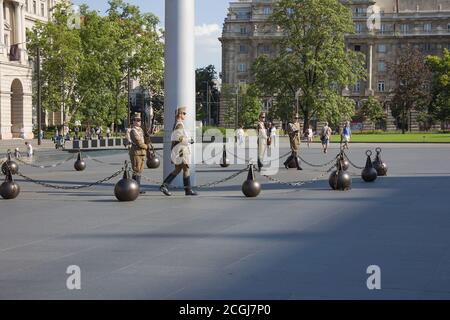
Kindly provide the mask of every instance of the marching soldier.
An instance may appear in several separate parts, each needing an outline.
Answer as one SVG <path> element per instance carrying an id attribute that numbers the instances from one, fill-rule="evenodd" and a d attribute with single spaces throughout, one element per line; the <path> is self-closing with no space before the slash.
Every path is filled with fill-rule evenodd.
<path id="1" fill-rule="evenodd" d="M 144 132 L 141 126 L 141 117 L 139 113 L 136 113 L 133 117 L 132 126 L 129 132 L 130 139 L 130 143 L 129 154 L 132 165 L 133 173 L 133 178 L 138 184 L 140 188 L 141 185 L 141 176 L 144 170 L 146 152 L 149 148 L 150 141 L 144 137 Z M 144 194 L 144 191 L 140 190 L 140 194 Z"/>
<path id="2" fill-rule="evenodd" d="M 257 126 L 258 136 L 258 141 L 257 139 L 258 147 L 258 158 L 257 162 L 259 171 L 261 171 L 262 166 L 263 168 L 263 163 L 264 155 L 266 151 L 267 147 L 267 142 L 268 138 L 267 129 L 265 125 L 266 114 L 263 111 L 259 116 L 259 121 Z"/>
<path id="3" fill-rule="evenodd" d="M 289 163 L 293 160 L 294 160 L 297 168 L 297 170 L 303 170 L 300 165 L 298 157 L 301 140 L 301 129 L 300 124 L 298 120 L 299 118 L 298 114 L 295 114 L 293 122 L 288 123 L 288 132 L 290 144 L 291 151 L 291 155 L 288 158 L 284 163 L 285 168 L 288 169 L 289 167 Z"/>
<path id="4" fill-rule="evenodd" d="M 168 188 L 170 183 L 176 178 L 181 171 L 183 171 L 183 178 L 185 193 L 188 196 L 196 196 L 197 194 L 191 187 L 189 166 L 191 162 L 190 144 L 194 143 L 192 138 L 190 138 L 184 127 L 183 120 L 184 122 L 187 112 L 185 107 L 179 107 L 176 112 L 176 118 L 172 136 L 172 148 L 171 157 L 172 161 L 175 165 L 174 171 L 168 175 L 160 187 L 160 191 L 164 193 L 167 196 L 172 196 Z"/>

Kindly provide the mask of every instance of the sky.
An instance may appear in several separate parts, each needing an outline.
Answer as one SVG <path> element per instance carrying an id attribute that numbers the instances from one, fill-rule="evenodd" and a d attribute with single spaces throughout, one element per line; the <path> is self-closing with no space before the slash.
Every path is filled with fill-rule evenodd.
<path id="1" fill-rule="evenodd" d="M 196 42 L 196 67 L 200 68 L 211 64 L 215 66 L 217 72 L 221 72 L 221 45 L 218 39 L 221 34 L 224 19 L 226 16 L 230 0 L 195 0 L 196 10 L 195 8 L 196 20 L 195 34 Z M 150 12 L 158 16 L 161 22 L 161 26 L 164 26 L 164 4 L 165 0 L 126 0 L 127 2 L 139 6 L 142 12 Z M 88 5 L 92 9 L 98 10 L 102 15 L 108 7 L 107 0 L 73 0 L 74 5 L 78 5 L 83 3 Z"/>

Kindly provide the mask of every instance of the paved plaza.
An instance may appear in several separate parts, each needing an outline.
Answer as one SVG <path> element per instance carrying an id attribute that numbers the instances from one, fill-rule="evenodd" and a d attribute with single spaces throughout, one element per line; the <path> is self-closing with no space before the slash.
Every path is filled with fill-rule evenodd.
<path id="1" fill-rule="evenodd" d="M 155 183 L 144 181 L 146 193 L 133 203 L 120 203 L 114 198 L 113 189 L 118 177 L 99 186 L 78 190 L 49 189 L 26 181 L 16 176 L 22 192 L 16 200 L 0 200 L 0 299 L 421 299 L 450 298 L 450 144 L 352 144 L 348 155 L 355 164 L 362 166 L 365 162 L 365 151 L 380 146 L 383 150 L 382 157 L 389 167 L 388 177 L 379 178 L 375 183 L 364 183 L 359 176 L 360 170 L 351 167 L 353 182 L 351 191 L 341 192 L 329 190 L 327 168 L 317 168 L 302 164 L 304 171 L 280 169 L 277 179 L 284 182 L 318 180 L 297 188 L 272 182 L 256 173 L 263 190 L 257 199 L 244 198 L 241 189 L 246 173 L 213 188 L 198 189 L 199 196 L 188 198 L 178 189 L 171 198 L 163 196 Z M 87 159 L 87 169 L 80 173 L 73 170 L 73 159 L 58 167 L 42 169 L 21 165 L 21 173 L 45 183 L 68 186 L 99 180 L 121 169 L 121 163 L 128 157 L 124 150 L 110 153 L 93 153 L 89 155 L 112 166 Z M 227 167 L 199 165 L 196 170 L 199 184 L 224 178 L 246 167 L 238 165 Z M 302 143 L 302 157 L 316 165 L 332 160 L 339 151 L 335 144 L 325 156 L 317 143 L 309 149 Z M 75 264 L 81 268 L 81 290 L 67 290 L 67 267 Z M 366 269 L 373 264 L 381 268 L 381 290 L 368 290 Z M 44 165 L 67 159 L 70 154 L 48 150 L 42 152 L 39 159 Z M 161 167 L 157 170 L 145 170 L 145 177 L 161 182 Z M 288 152 L 288 141 L 283 139 L 280 154 Z"/>

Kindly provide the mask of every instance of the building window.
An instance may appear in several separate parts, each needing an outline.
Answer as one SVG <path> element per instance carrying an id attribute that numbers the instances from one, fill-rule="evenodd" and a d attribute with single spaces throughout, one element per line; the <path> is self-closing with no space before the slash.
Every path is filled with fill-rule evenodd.
<path id="1" fill-rule="evenodd" d="M 272 14 L 272 10 L 271 7 L 264 7 L 263 10 L 263 14 L 266 15 L 270 15 Z"/>
<path id="2" fill-rule="evenodd" d="M 447 26 L 447 27 L 450 32 L 450 22 Z"/>
<path id="3" fill-rule="evenodd" d="M 247 70 L 247 65 L 244 63 L 240 63 L 238 66 L 238 71 L 241 72 L 246 72 Z"/>
<path id="4" fill-rule="evenodd" d="M 239 48 L 239 52 L 242 54 L 244 54 L 248 52 L 247 50 L 247 46 L 245 45 L 240 45 Z"/>
<path id="5" fill-rule="evenodd" d="M 33 1 L 33 13 L 36 14 L 37 12 L 37 5 L 36 1 Z"/>
<path id="6" fill-rule="evenodd" d="M 430 43 L 424 43 L 423 46 L 423 50 L 426 51 L 432 51 L 432 44 Z"/>
<path id="7" fill-rule="evenodd" d="M 361 85 L 360 81 L 357 81 L 353 87 L 353 92 L 358 93 L 359 93 L 361 89 Z"/>
<path id="8" fill-rule="evenodd" d="M 245 27 L 241 27 L 240 30 L 240 34 L 247 34 L 247 28 Z"/>
<path id="9" fill-rule="evenodd" d="M 362 24 L 356 24 L 355 26 L 355 30 L 357 34 L 358 34 L 362 33 L 363 29 Z"/>
<path id="10" fill-rule="evenodd" d="M 407 24 L 401 24 L 400 26 L 400 30 L 402 34 L 408 34 L 409 30 L 409 25 Z"/>
<path id="11" fill-rule="evenodd" d="M 423 27 L 424 28 L 424 32 L 431 32 L 432 30 L 432 24 L 430 23 L 425 23 Z"/>
<path id="12" fill-rule="evenodd" d="M 45 16 L 45 7 L 44 3 L 41 3 L 41 16 Z"/>
<path id="13" fill-rule="evenodd" d="M 240 20 L 246 20 L 250 19 L 250 12 L 242 11 L 238 12 L 237 13 L 237 19 Z"/>
<path id="14" fill-rule="evenodd" d="M 385 92 L 385 81 L 379 81 L 378 84 L 378 92 Z"/>
<path id="15" fill-rule="evenodd" d="M 355 45 L 354 47 L 354 51 L 359 52 L 361 51 L 361 45 Z"/>
<path id="16" fill-rule="evenodd" d="M 26 12 L 29 12 L 29 0 L 26 0 L 25 2 L 25 6 Z"/>
<path id="17" fill-rule="evenodd" d="M 380 34 L 384 34 L 386 31 L 386 25 L 385 24 L 381 24 L 380 27 Z"/>
<path id="18" fill-rule="evenodd" d="M 381 72 L 385 72 L 386 68 L 386 63 L 383 61 L 379 61 L 378 66 L 378 71 Z"/>
<path id="19" fill-rule="evenodd" d="M 378 52 L 381 53 L 386 53 L 386 45 L 384 44 L 379 44 L 378 47 Z"/>

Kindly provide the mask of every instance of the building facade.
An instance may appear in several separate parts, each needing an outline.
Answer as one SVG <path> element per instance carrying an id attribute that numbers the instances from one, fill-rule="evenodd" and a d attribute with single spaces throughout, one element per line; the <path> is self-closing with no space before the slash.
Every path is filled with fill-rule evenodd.
<path id="1" fill-rule="evenodd" d="M 355 0 L 342 2 L 352 10 L 355 27 L 355 34 L 346 36 L 347 47 L 351 50 L 359 51 L 365 54 L 367 71 L 368 76 L 366 81 L 359 81 L 342 93 L 353 98 L 357 107 L 372 94 L 378 97 L 386 106 L 386 126 L 388 130 L 395 129 L 399 124 L 398 119 L 393 118 L 388 107 L 391 92 L 394 87 L 393 78 L 388 66 L 396 62 L 399 53 L 409 47 L 417 48 L 425 55 L 431 54 L 436 55 L 442 54 L 443 50 L 450 47 L 450 0 Z M 218 39 L 222 42 L 222 79 L 224 84 L 236 86 L 240 83 L 251 82 L 249 67 L 260 54 L 276 55 L 277 51 L 275 40 L 283 34 L 272 26 L 267 26 L 266 21 L 272 11 L 272 6 L 278 0 L 241 0 L 230 3 L 229 11 L 224 21 L 222 38 Z M 411 113 L 408 125 L 413 131 L 419 129 L 415 119 L 415 114 Z M 378 23 L 375 30 L 369 30 L 368 23 L 368 17 Z M 263 107 L 270 107 L 270 101 L 264 102 Z M 221 110 L 221 120 L 223 124 L 223 115 L 225 111 Z"/>
<path id="2" fill-rule="evenodd" d="M 51 17 L 51 10 L 57 0 L 0 0 L 0 139 L 22 138 L 29 139 L 33 138 L 33 115 L 32 90 L 33 69 L 28 57 L 26 45 L 26 34 L 27 30 L 31 30 L 37 21 L 41 21 L 48 22 Z"/>

